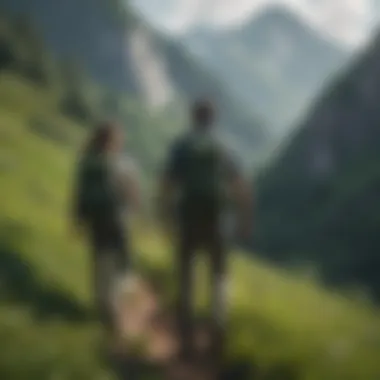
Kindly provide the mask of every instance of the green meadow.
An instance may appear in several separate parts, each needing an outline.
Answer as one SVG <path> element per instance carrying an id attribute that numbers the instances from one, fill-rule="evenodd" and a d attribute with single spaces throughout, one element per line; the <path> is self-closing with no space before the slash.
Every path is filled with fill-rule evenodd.
<path id="1" fill-rule="evenodd" d="M 40 89 L 9 74 L 1 74 L 0 80 L 0 379 L 25 380 L 99 380 L 112 378 L 97 356 L 102 331 L 92 317 L 90 262 L 85 240 L 70 227 L 69 208 L 71 183 L 77 152 L 86 130 L 71 120 L 60 115 L 56 108 L 54 94 Z M 276 380 L 380 380 L 380 311 L 362 296 L 334 292 L 326 289 L 306 270 L 293 271 L 276 269 L 244 252 L 231 252 L 230 258 L 228 348 L 228 358 L 231 363 L 245 362 L 256 368 L 257 379 Z M 140 269 L 162 277 L 169 298 L 175 286 L 171 244 L 158 227 L 145 226 L 140 223 L 135 225 L 133 238 L 136 262 Z M 197 267 L 198 309 L 201 313 L 207 300 L 207 274 L 201 258 Z"/>

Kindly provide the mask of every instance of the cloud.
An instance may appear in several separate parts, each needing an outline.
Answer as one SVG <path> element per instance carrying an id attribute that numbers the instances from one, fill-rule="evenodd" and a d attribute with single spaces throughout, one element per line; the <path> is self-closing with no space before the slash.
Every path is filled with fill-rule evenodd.
<path id="1" fill-rule="evenodd" d="M 307 0 L 293 0 L 292 4 L 295 9 L 300 11 L 308 21 L 315 25 L 322 33 L 330 36 L 344 43 L 351 45 L 360 45 L 366 41 L 371 33 L 377 20 L 374 14 L 371 0 L 319 0 L 315 1 Z"/>
<path id="2" fill-rule="evenodd" d="M 144 12 L 151 21 L 164 28 L 170 30 L 174 33 L 183 31 L 200 24 L 210 24 L 222 27 L 226 27 L 242 23 L 251 17 L 256 12 L 272 4 L 285 4 L 301 15 L 310 23 L 320 30 L 320 32 L 333 38 L 345 44 L 354 45 L 360 45 L 368 39 L 377 19 L 373 0 L 134 0 L 135 5 Z"/>

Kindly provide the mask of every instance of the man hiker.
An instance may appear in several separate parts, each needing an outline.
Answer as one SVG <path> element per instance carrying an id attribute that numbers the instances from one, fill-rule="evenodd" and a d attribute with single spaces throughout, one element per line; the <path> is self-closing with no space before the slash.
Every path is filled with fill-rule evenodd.
<path id="1" fill-rule="evenodd" d="M 208 253 L 212 268 L 212 313 L 214 328 L 214 350 L 215 357 L 221 357 L 223 350 L 223 327 L 225 295 L 226 249 L 221 223 L 227 203 L 233 200 L 238 207 L 239 215 L 239 232 L 247 236 L 250 228 L 250 191 L 242 175 L 225 149 L 215 136 L 213 127 L 214 117 L 214 109 L 212 104 L 206 100 L 195 101 L 191 109 L 191 130 L 175 142 L 170 151 L 163 175 L 160 192 L 160 202 L 165 211 L 170 210 L 174 202 L 177 219 L 175 224 L 178 228 L 178 242 L 176 255 L 179 280 L 178 312 L 179 333 L 181 346 L 180 355 L 183 359 L 191 358 L 193 353 L 193 335 L 191 323 L 191 300 L 193 284 L 191 276 L 193 259 L 196 249 L 204 249 Z"/>
<path id="2" fill-rule="evenodd" d="M 128 215 L 137 208 L 139 203 L 139 193 L 136 169 L 130 158 L 123 155 L 124 143 L 124 136 L 122 128 L 116 123 L 104 122 L 93 132 L 79 160 L 74 197 L 74 223 L 77 228 L 84 228 L 92 249 L 95 300 L 101 321 L 113 336 L 114 331 L 111 301 L 113 287 L 118 278 L 126 273 L 129 268 L 130 262 L 129 237 L 126 229 Z"/>

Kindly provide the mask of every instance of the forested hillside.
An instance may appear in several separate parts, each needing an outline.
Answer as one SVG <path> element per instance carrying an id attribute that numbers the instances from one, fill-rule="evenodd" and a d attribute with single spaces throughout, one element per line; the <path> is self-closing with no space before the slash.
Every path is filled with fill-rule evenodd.
<path id="1" fill-rule="evenodd" d="M 380 195 L 380 110 L 378 105 L 380 76 L 380 41 L 377 37 L 365 53 L 324 91 L 304 122 L 275 161 L 263 171 L 258 179 L 257 233 L 255 239 L 255 246 L 268 257 L 282 262 L 311 261 L 319 266 L 331 282 L 356 283 L 371 289 L 376 296 L 380 297 L 380 282 L 378 276 L 380 240 L 379 229 Z"/>

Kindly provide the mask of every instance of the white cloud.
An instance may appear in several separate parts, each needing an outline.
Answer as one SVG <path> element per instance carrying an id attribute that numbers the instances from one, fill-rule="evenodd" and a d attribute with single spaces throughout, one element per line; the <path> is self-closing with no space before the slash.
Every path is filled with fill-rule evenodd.
<path id="1" fill-rule="evenodd" d="M 373 0 L 133 0 L 132 3 L 144 13 L 149 19 L 160 27 L 174 33 L 183 31 L 193 26 L 203 23 L 226 27 L 243 22 L 259 10 L 273 3 L 282 3 L 287 5 L 303 16 L 310 23 L 319 29 L 322 33 L 334 38 L 345 44 L 353 45 L 361 45 L 369 36 L 377 19 L 375 9 L 376 5 Z"/>
<path id="2" fill-rule="evenodd" d="M 319 0 L 315 1 L 307 0 L 292 0 L 294 8 L 301 11 L 308 21 L 312 23 L 323 33 L 350 45 L 360 45 L 366 41 L 372 31 L 376 20 L 374 14 L 371 0 Z"/>

